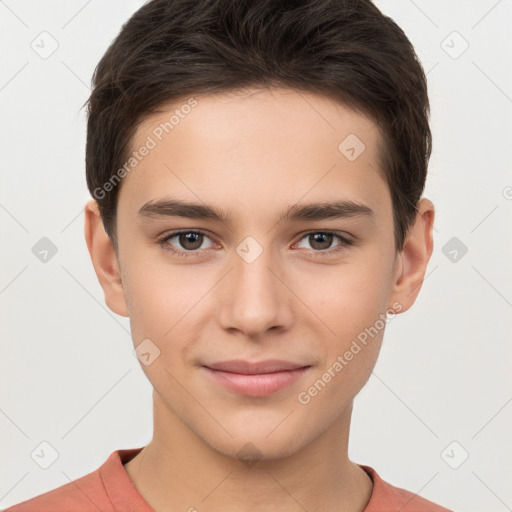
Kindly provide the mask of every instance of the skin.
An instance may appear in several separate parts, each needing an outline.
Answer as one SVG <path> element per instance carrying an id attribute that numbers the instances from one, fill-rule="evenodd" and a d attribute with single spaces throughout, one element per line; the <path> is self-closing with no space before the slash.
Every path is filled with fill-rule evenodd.
<path id="1" fill-rule="evenodd" d="M 154 432 L 152 441 L 124 467 L 137 489 L 155 510 L 246 511 L 363 511 L 370 498 L 373 484 L 361 467 L 349 460 L 347 452 L 353 399 L 368 380 L 381 347 L 384 328 L 307 404 L 299 403 L 297 394 L 310 388 L 365 329 L 374 326 L 380 315 L 394 306 L 396 313 L 409 310 L 419 293 L 432 250 L 433 203 L 422 197 L 402 251 L 395 252 L 391 196 L 379 170 L 379 130 L 370 119 L 326 97 L 284 89 L 248 90 L 195 97 L 198 103 L 121 182 L 117 215 L 118 254 L 104 231 L 95 200 L 86 204 L 85 235 L 91 258 L 110 310 L 130 318 L 134 346 L 149 338 L 161 353 L 149 366 L 141 365 L 154 390 Z M 227 390 L 205 374 L 202 364 L 238 358 L 255 361 L 275 358 L 312 365 L 297 382 L 267 397 L 249 397 Z M 172 217 L 141 219 L 137 212 L 146 202 L 170 197 L 214 206 L 232 213 L 232 222 Z M 313 221 L 279 221 L 280 214 L 292 205 L 339 200 L 352 200 L 369 206 L 375 215 Z M 208 234 L 196 244 L 195 256 L 184 258 L 164 250 L 166 244 L 184 252 L 194 245 L 175 237 L 162 244 L 157 240 L 177 229 L 202 230 Z M 139 126 L 132 144 L 137 149 L 180 103 L 163 107 Z M 352 132 L 366 145 L 361 155 L 351 162 L 337 148 Z M 249 264 L 235 250 L 247 236 L 254 237 L 264 252 Z M 308 235 L 331 230 L 355 242 L 334 253 L 341 241 L 335 237 L 319 244 Z M 256 461 L 250 466 L 236 454 L 248 442 Z"/>

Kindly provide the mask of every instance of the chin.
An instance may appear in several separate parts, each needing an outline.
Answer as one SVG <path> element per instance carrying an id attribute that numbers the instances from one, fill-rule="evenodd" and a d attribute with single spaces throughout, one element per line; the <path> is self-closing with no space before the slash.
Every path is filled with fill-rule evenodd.
<path id="1" fill-rule="evenodd" d="M 216 451 L 230 458 L 238 459 L 250 468 L 260 461 L 281 459 L 292 455 L 298 451 L 308 442 L 302 429 L 300 436 L 295 432 L 290 429 L 291 425 L 286 428 L 280 426 L 276 429 L 274 428 L 280 423 L 276 421 L 271 429 L 255 427 L 248 429 L 227 429 L 234 437 L 229 437 L 228 435 L 213 439 L 209 436 L 203 439 L 208 445 Z"/>

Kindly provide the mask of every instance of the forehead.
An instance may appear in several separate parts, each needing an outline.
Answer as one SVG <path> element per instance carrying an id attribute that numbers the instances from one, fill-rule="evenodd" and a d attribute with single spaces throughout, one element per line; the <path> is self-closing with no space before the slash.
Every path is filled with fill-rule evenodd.
<path id="1" fill-rule="evenodd" d="M 138 208 L 148 201 L 169 194 L 183 198 L 204 200 L 210 204 L 225 202 L 230 197 L 232 209 L 238 206 L 248 209 L 261 208 L 263 200 L 268 206 L 274 200 L 293 204 L 301 199 L 330 200 L 346 197 L 372 203 L 378 209 L 388 206 L 387 188 L 381 175 L 379 153 L 381 132 L 371 119 L 329 98 L 310 93 L 281 89 L 249 89 L 183 98 L 161 106 L 140 124 L 132 141 L 131 151 L 138 151 L 145 146 L 151 147 L 123 180 L 120 202 Z"/>
<path id="2" fill-rule="evenodd" d="M 374 122 L 365 115 L 330 98 L 309 92 L 278 88 L 262 89 L 248 87 L 234 91 L 183 97 L 161 105 L 139 125 L 133 138 L 132 146 L 143 144 L 145 138 L 149 133 L 158 143 L 172 133 L 180 132 L 184 136 L 188 135 L 187 127 L 194 131 L 193 136 L 197 139 L 202 138 L 225 143 L 227 139 L 240 140 L 244 134 L 259 135 L 254 143 L 274 141 L 276 145 L 284 140 L 289 148 L 296 141 L 297 145 L 307 141 L 308 147 L 321 141 L 331 145 L 350 133 L 356 135 L 368 146 L 380 142 L 380 133 Z M 246 137 L 246 149 L 250 144 L 250 139 Z M 240 133 L 239 128 L 244 128 L 244 132 Z"/>

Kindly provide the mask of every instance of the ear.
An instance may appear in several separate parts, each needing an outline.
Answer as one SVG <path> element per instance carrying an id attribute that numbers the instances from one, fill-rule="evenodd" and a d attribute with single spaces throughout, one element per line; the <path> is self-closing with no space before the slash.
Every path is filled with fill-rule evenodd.
<path id="1" fill-rule="evenodd" d="M 434 203 L 423 197 L 418 203 L 416 217 L 408 232 L 402 251 L 397 255 L 394 279 L 390 299 L 390 303 L 398 302 L 402 306 L 401 310 L 396 309 L 397 313 L 405 312 L 413 305 L 420 291 L 424 278 L 427 265 L 433 252 L 433 237 L 432 233 L 435 214 Z"/>
<path id="2" fill-rule="evenodd" d="M 85 237 L 87 245 L 97 278 L 104 291 L 105 301 L 108 307 L 114 312 L 122 316 L 129 317 L 121 276 L 118 260 L 113 246 L 104 228 L 101 218 L 97 202 L 91 199 L 86 205 L 84 209 L 85 215 Z"/>

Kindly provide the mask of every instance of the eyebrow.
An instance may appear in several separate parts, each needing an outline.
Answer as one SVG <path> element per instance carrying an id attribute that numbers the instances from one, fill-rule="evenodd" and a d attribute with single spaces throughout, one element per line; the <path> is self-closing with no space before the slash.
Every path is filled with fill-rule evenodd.
<path id="1" fill-rule="evenodd" d="M 279 222 L 288 221 L 313 221 L 354 217 L 368 217 L 373 219 L 374 211 L 366 205 L 349 200 L 339 200 L 340 201 L 304 204 L 295 204 L 279 216 Z M 138 214 L 141 218 L 180 217 L 192 219 L 204 219 L 229 224 L 232 219 L 231 214 L 227 211 L 221 210 L 213 206 L 199 203 L 194 203 L 171 199 L 150 201 L 140 208 Z"/>

